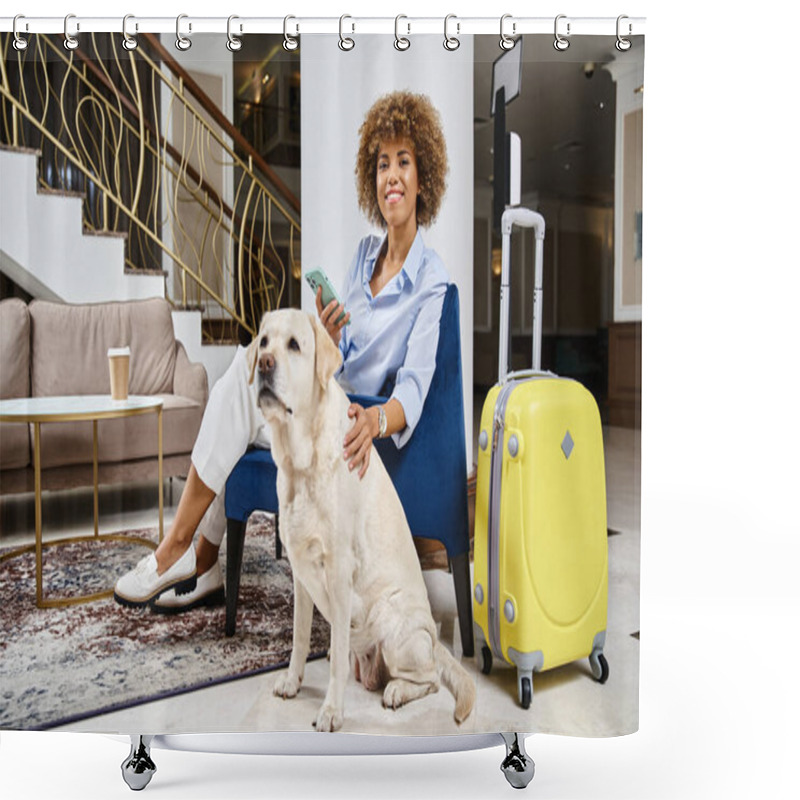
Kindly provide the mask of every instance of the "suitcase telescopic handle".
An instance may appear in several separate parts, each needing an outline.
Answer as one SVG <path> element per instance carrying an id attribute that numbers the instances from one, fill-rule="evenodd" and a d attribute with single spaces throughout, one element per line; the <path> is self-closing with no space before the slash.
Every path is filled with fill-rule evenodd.
<path id="1" fill-rule="evenodd" d="M 508 374 L 509 332 L 510 286 L 510 245 L 513 226 L 533 228 L 535 237 L 533 327 L 533 346 L 532 369 L 538 372 L 541 368 L 542 320 L 543 245 L 545 233 L 545 221 L 542 215 L 529 209 L 518 207 L 506 209 L 501 218 L 502 246 L 502 263 L 500 295 L 499 368 L 499 384 L 504 383 Z"/>

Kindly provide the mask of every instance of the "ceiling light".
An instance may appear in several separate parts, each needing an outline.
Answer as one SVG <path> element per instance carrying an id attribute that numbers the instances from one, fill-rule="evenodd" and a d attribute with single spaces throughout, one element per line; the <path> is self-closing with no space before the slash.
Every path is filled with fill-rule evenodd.
<path id="1" fill-rule="evenodd" d="M 496 277 L 500 277 L 502 270 L 502 251 L 500 247 L 493 247 L 491 253 L 492 258 L 491 263 L 492 274 Z"/>

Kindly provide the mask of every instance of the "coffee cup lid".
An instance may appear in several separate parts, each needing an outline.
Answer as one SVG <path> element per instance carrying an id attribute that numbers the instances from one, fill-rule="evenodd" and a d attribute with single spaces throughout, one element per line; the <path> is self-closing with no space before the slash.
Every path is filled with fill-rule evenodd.
<path id="1" fill-rule="evenodd" d="M 130 347 L 126 346 L 126 347 L 113 348 L 109 348 L 108 353 L 108 357 L 130 356 Z"/>

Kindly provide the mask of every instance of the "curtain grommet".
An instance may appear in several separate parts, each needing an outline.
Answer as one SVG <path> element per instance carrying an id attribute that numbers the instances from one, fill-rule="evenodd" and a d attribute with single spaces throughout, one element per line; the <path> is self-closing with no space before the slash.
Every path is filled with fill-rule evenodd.
<path id="1" fill-rule="evenodd" d="M 21 52 L 27 49 L 29 43 L 27 39 L 22 38 L 19 33 L 18 26 L 19 19 L 25 19 L 24 15 L 19 14 L 13 17 L 13 46 L 16 51 Z M 27 29 L 27 22 L 26 24 L 26 31 Z"/>
<path id="2" fill-rule="evenodd" d="M 515 44 L 516 44 L 515 39 L 505 33 L 504 28 L 506 19 L 512 19 L 512 14 L 505 14 L 501 17 L 500 24 L 500 38 L 499 45 L 502 50 L 509 51 L 514 48 Z M 516 23 L 512 22 L 512 35 L 515 34 L 516 28 Z"/>
<path id="3" fill-rule="evenodd" d="M 352 50 L 355 46 L 355 42 L 353 38 L 344 36 L 343 29 L 343 24 L 346 19 L 353 19 L 349 14 L 345 14 L 340 17 L 339 24 L 339 38 L 338 47 L 343 51 L 347 52 Z M 355 31 L 355 25 L 351 24 L 351 33 Z"/>
<path id="4" fill-rule="evenodd" d="M 64 21 L 64 40 L 63 44 L 66 50 L 70 52 L 76 50 L 79 44 L 78 39 L 70 34 L 68 28 L 70 19 L 76 19 L 76 14 L 66 14 Z M 75 30 L 79 30 L 79 25 L 77 25 Z"/>
<path id="5" fill-rule="evenodd" d="M 235 15 L 228 16 L 227 27 L 227 38 L 226 47 L 231 52 L 236 52 L 242 49 L 242 40 L 233 35 L 232 30 L 232 23 L 234 19 L 239 19 L 239 17 Z M 241 25 L 240 27 L 240 34 L 241 32 Z"/>
<path id="6" fill-rule="evenodd" d="M 408 38 L 399 36 L 399 21 L 402 19 L 407 19 L 406 15 L 402 14 L 395 17 L 395 38 L 394 45 L 395 49 L 402 52 L 408 50 L 412 44 Z M 407 24 L 408 29 L 408 33 L 410 33 L 410 25 Z"/>
<path id="7" fill-rule="evenodd" d="M 283 47 L 286 51 L 291 52 L 297 49 L 299 45 L 299 41 L 296 37 L 299 32 L 297 25 L 295 25 L 296 31 L 295 36 L 290 36 L 288 32 L 288 24 L 289 20 L 296 20 L 296 16 L 288 15 L 284 18 L 283 31 L 284 38 Z"/>
<path id="8" fill-rule="evenodd" d="M 128 14 L 123 17 L 122 28 L 122 46 L 125 50 L 130 52 L 134 50 L 138 47 L 138 42 L 136 38 L 128 33 L 127 26 L 128 20 L 136 18 L 132 14 Z M 135 26 L 135 30 L 138 30 L 138 24 Z"/>
<path id="9" fill-rule="evenodd" d="M 556 15 L 554 26 L 554 48 L 560 52 L 567 50 L 570 45 L 569 39 L 560 34 L 558 28 L 559 20 L 568 18 L 563 14 Z M 567 22 L 566 36 L 569 37 L 571 33 L 570 27 L 571 27 L 569 22 Z"/>
<path id="10" fill-rule="evenodd" d="M 176 20 L 176 40 L 175 45 L 177 49 L 183 52 L 187 51 L 191 47 L 192 43 L 191 40 L 183 35 L 180 30 L 181 20 L 188 18 L 188 14 L 179 14 Z M 189 33 L 191 33 L 191 22 L 189 25 Z"/>
<path id="11" fill-rule="evenodd" d="M 621 52 L 624 52 L 630 49 L 632 45 L 631 41 L 621 35 L 621 21 L 630 18 L 626 15 L 621 15 L 617 18 L 616 31 L 617 40 L 615 44 L 616 49 Z M 631 24 L 629 22 L 628 29 L 628 35 L 630 35 L 632 30 Z"/>
<path id="12" fill-rule="evenodd" d="M 448 24 L 450 19 L 457 19 L 456 14 L 449 14 L 445 17 L 444 24 L 444 38 L 443 45 L 445 49 L 451 52 L 457 50 L 460 46 L 460 41 L 458 37 L 460 33 L 460 22 L 456 23 L 456 36 L 450 36 L 448 32 Z"/>

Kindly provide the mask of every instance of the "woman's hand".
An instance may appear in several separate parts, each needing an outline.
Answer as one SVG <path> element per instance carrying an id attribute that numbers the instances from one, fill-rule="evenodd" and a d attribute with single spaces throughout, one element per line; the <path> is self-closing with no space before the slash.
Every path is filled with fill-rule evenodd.
<path id="1" fill-rule="evenodd" d="M 322 287 L 318 285 L 316 296 L 316 307 L 319 318 L 334 343 L 338 346 L 341 338 L 341 329 L 350 320 L 350 312 L 346 313 L 340 322 L 336 322 L 340 314 L 343 309 L 336 300 L 331 301 L 324 309 L 321 300 Z"/>
<path id="2" fill-rule="evenodd" d="M 373 439 L 378 436 L 379 430 L 378 412 L 376 407 L 365 409 L 357 403 L 352 403 L 348 409 L 348 417 L 356 419 L 353 425 L 344 438 L 344 459 L 349 461 L 348 465 L 350 470 L 360 467 L 358 475 L 360 480 L 364 475 L 368 467 Z"/>

